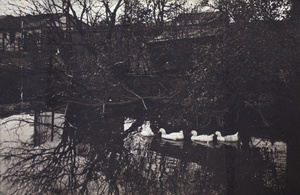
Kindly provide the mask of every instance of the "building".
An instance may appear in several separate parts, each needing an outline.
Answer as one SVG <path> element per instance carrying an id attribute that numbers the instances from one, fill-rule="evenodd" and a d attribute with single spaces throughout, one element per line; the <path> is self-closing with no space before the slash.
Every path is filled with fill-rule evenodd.
<path id="1" fill-rule="evenodd" d="M 211 36 L 215 36 L 219 34 L 222 30 L 223 24 L 222 14 L 219 12 L 203 12 L 199 13 L 183 13 L 178 15 L 172 22 L 166 23 L 163 28 L 163 32 L 152 40 L 153 42 L 160 41 L 165 41 L 177 39 L 195 38 Z"/>
<path id="2" fill-rule="evenodd" d="M 49 29 L 60 30 L 62 33 L 75 30 L 79 28 L 83 29 L 89 27 L 84 23 L 79 21 L 73 17 L 69 15 L 63 14 L 42 14 L 38 15 L 29 15 L 16 17 L 8 15 L 9 16 L 0 16 L 0 51 L 12 51 L 35 52 L 42 52 L 44 45 L 48 42 Z M 61 36 L 67 36 L 66 35 Z"/>

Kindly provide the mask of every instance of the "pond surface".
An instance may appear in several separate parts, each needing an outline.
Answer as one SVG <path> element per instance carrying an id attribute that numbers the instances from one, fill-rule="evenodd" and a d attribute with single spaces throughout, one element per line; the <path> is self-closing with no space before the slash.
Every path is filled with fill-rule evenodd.
<path id="1" fill-rule="evenodd" d="M 108 134 L 101 131 L 92 131 L 81 134 L 77 132 L 73 137 L 61 142 L 62 131 L 58 129 L 63 122 L 61 115 L 56 115 L 56 129 L 54 139 L 37 146 L 32 146 L 33 124 L 33 117 L 28 115 L 13 116 L 24 121 L 12 120 L 12 117 L 1 119 L 1 179 L 5 179 L 0 185 L 0 194 L 130 194 L 253 194 L 285 194 L 288 183 L 287 176 L 288 144 L 281 140 L 272 140 L 253 136 L 247 141 L 240 141 L 236 143 L 226 143 L 215 141 L 211 143 L 193 142 L 189 140 L 177 141 L 170 141 L 162 139 L 158 136 L 152 137 L 143 137 L 137 129 L 129 134 L 121 141 L 114 138 L 114 134 Z"/>
<path id="2" fill-rule="evenodd" d="M 269 140 L 264 140 L 253 137 L 251 142 L 246 146 L 241 145 L 241 143 L 228 144 L 222 143 L 197 143 L 189 141 L 169 141 L 158 138 L 145 138 L 137 136 L 136 147 L 131 147 L 130 151 L 135 159 L 133 165 L 137 171 L 142 173 L 141 178 L 146 181 L 141 183 L 134 189 L 129 190 L 135 194 L 135 190 L 145 190 L 146 194 L 162 193 L 165 194 L 272 194 L 280 193 L 285 188 L 287 155 L 287 147 L 285 143 L 281 141 L 277 141 L 272 144 Z M 150 184 L 153 189 L 144 189 Z"/>

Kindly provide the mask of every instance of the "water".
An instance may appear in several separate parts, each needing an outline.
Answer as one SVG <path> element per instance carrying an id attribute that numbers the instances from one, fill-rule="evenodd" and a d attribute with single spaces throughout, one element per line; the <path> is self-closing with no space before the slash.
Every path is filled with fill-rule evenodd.
<path id="1" fill-rule="evenodd" d="M 58 130 L 64 121 L 61 115 L 56 115 L 56 127 L 54 140 L 45 143 L 39 146 L 32 146 L 33 125 L 32 125 L 33 117 L 28 115 L 18 115 L 1 120 L 1 165 L 1 179 L 8 178 L 0 184 L 0 194 L 115 194 L 232 194 L 284 194 L 287 188 L 288 144 L 282 140 L 274 140 L 252 136 L 248 141 L 229 144 L 215 141 L 209 144 L 189 141 L 191 140 L 175 141 L 162 140 L 159 136 L 151 137 L 143 137 L 138 131 L 134 131 L 120 141 L 115 134 L 108 134 L 100 129 L 82 132 L 78 131 L 65 141 L 61 142 L 62 131 Z M 126 129 L 130 127 L 128 119 L 124 125 Z M 20 118 L 31 123 L 13 120 Z M 14 181 L 16 185 L 9 187 Z"/>

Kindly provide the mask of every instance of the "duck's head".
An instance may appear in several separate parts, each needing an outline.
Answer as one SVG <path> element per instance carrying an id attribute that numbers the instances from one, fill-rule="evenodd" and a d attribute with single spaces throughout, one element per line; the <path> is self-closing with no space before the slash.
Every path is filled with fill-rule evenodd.
<path id="1" fill-rule="evenodd" d="M 220 136 L 221 136 L 221 134 L 218 130 L 217 132 L 216 130 L 215 135 Z"/>
<path id="2" fill-rule="evenodd" d="M 160 128 L 158 132 L 163 133 L 161 134 L 166 134 L 166 130 L 164 128 Z"/>
<path id="3" fill-rule="evenodd" d="M 197 132 L 194 130 L 192 130 L 190 134 L 193 136 L 197 136 Z"/>

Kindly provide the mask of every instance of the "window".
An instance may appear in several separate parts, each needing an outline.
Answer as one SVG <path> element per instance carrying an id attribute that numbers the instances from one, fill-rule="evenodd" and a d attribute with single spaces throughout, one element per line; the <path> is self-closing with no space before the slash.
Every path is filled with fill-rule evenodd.
<path id="1" fill-rule="evenodd" d="M 15 41 L 15 32 L 10 32 L 10 44 L 13 44 Z"/>

